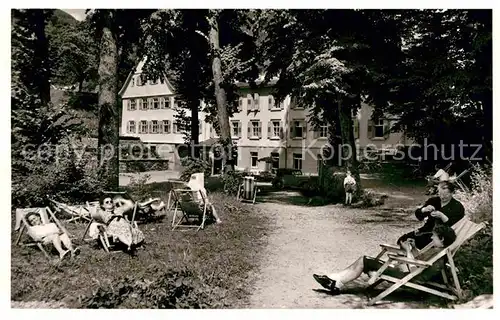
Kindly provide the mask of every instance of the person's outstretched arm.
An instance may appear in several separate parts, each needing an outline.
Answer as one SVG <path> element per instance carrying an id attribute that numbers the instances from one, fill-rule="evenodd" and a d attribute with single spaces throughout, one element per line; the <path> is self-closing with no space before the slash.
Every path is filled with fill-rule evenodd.
<path id="1" fill-rule="evenodd" d="M 114 214 L 117 215 L 122 215 L 131 210 L 134 208 L 134 202 L 128 199 L 121 198 L 121 199 L 117 200 L 120 202 L 120 206 L 119 207 L 114 209 Z"/>

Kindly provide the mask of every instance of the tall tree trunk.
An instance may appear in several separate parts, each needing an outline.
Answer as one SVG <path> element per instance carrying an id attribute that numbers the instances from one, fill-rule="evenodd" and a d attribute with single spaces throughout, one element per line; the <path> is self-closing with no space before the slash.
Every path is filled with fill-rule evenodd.
<path id="1" fill-rule="evenodd" d="M 222 164 L 224 172 L 233 171 L 234 169 L 232 162 L 228 161 L 232 143 L 230 132 L 229 118 L 227 108 L 227 99 L 225 90 L 220 86 L 223 80 L 221 66 L 219 38 L 218 13 L 213 11 L 210 18 L 210 28 L 209 37 L 211 49 L 213 54 L 212 67 L 213 77 L 217 107 L 218 119 L 220 131 L 220 137 L 223 144 L 223 148 L 221 148 Z"/>
<path id="2" fill-rule="evenodd" d="M 337 100 L 339 120 L 341 128 L 342 145 L 345 146 L 351 150 L 349 157 L 346 157 L 346 152 L 343 146 L 342 150 L 344 162 L 346 169 L 350 170 L 357 183 L 357 194 L 359 194 L 361 190 L 361 186 L 359 172 L 359 164 L 357 158 L 357 152 L 354 137 L 352 115 L 351 111 L 353 107 L 347 104 L 342 106 L 343 99 L 339 96 Z M 359 103 L 359 99 L 358 98 L 355 106 L 357 111 Z"/>
<path id="3" fill-rule="evenodd" d="M 192 147 L 191 149 L 193 153 L 192 156 L 195 158 L 199 158 L 200 153 L 199 150 L 199 109 L 198 111 L 199 105 L 199 101 L 195 100 L 193 101 L 189 101 L 189 107 L 191 111 L 191 141 Z"/>
<path id="4" fill-rule="evenodd" d="M 105 180 L 105 186 L 112 190 L 117 190 L 119 183 L 119 128 L 120 116 L 117 98 L 118 90 L 117 74 L 118 70 L 118 53 L 116 40 L 109 26 L 105 25 L 102 31 L 100 57 L 98 73 L 99 77 L 99 90 L 98 97 L 99 119 L 98 152 L 98 157 L 103 179 Z M 107 17 L 108 24 L 113 20 L 113 13 L 110 11 Z"/>
<path id="5" fill-rule="evenodd" d="M 53 10 L 47 9 L 28 9 L 33 15 L 35 41 L 34 39 L 34 57 L 33 66 L 40 71 L 34 74 L 35 76 L 33 82 L 38 88 L 42 105 L 47 105 L 50 101 L 50 81 L 49 83 L 50 75 L 49 50 L 49 44 L 45 32 L 46 21 L 53 14 Z"/>

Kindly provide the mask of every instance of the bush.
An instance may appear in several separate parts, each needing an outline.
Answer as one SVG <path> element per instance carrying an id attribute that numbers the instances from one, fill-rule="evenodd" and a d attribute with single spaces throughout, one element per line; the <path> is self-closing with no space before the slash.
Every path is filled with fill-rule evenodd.
<path id="1" fill-rule="evenodd" d="M 459 271 L 459 277 L 463 288 L 466 292 L 467 298 L 472 298 L 478 295 L 485 294 L 493 294 L 493 234 L 492 225 L 490 224 L 475 236 L 457 252 L 454 260 Z"/>
<path id="2" fill-rule="evenodd" d="M 92 295 L 88 296 L 81 301 L 84 308 L 138 308 L 157 309 L 190 308 L 198 309 L 205 308 L 218 308 L 225 307 L 223 298 L 221 292 L 217 287 L 209 285 L 202 276 L 196 275 L 191 271 L 185 267 L 178 270 L 171 270 L 159 272 L 154 270 L 148 274 L 156 274 L 154 280 L 144 279 L 137 280 L 131 276 L 120 279 L 113 287 L 99 287 Z"/>
<path id="3" fill-rule="evenodd" d="M 457 190 L 454 197 L 464 205 L 466 213 L 470 216 L 471 220 L 478 222 L 487 221 L 492 222 L 493 206 L 493 192 L 492 173 L 491 168 L 476 165 L 471 172 L 471 192 L 465 192 L 461 190 Z"/>
<path id="4" fill-rule="evenodd" d="M 456 192 L 455 196 L 464 206 L 466 210 L 466 214 L 470 216 L 471 220 L 478 222 L 484 221 L 489 222 L 488 226 L 484 229 L 461 248 L 456 254 L 455 261 L 460 273 L 460 278 L 469 298 L 483 294 L 493 294 L 493 226 L 492 222 L 493 216 L 493 193 L 491 168 L 485 168 L 476 165 L 471 174 L 471 192 L 467 193 L 460 190 Z"/>
<path id="5" fill-rule="evenodd" d="M 222 180 L 224 192 L 231 195 L 236 195 L 238 191 L 239 186 L 241 185 L 243 181 L 243 176 L 246 175 L 242 172 L 235 171 L 231 171 L 222 175 Z"/>
<path id="6" fill-rule="evenodd" d="M 43 206 L 48 204 L 48 197 L 67 203 L 83 203 L 88 200 L 95 200 L 99 195 L 103 189 L 103 181 L 101 181 L 97 167 L 87 166 L 84 160 L 79 163 L 70 158 L 61 158 L 59 163 L 36 160 L 27 163 L 28 171 L 24 174 L 13 174 L 12 183 L 12 205 L 15 207 L 30 207 Z"/>
<path id="7" fill-rule="evenodd" d="M 146 175 L 140 175 L 137 177 L 132 177 L 127 189 L 131 190 L 131 196 L 137 201 L 141 201 L 151 196 L 150 191 L 151 193 L 151 188 L 147 185 L 147 181 L 152 177 L 148 174 L 144 174 Z"/>
<path id="8" fill-rule="evenodd" d="M 365 208 L 378 206 L 383 205 L 385 201 L 388 197 L 386 194 L 381 194 L 376 192 L 372 190 L 364 189 L 366 190 L 362 190 L 359 207 L 365 207 Z"/>
<path id="9" fill-rule="evenodd" d="M 304 196 L 309 197 L 318 196 L 322 198 L 327 202 L 334 203 L 342 202 L 344 197 L 343 181 L 345 177 L 345 174 L 337 173 L 334 172 L 333 168 L 329 167 L 325 167 L 321 172 L 319 179 L 312 178 L 301 186 L 300 191 Z"/>
<path id="10" fill-rule="evenodd" d="M 181 159 L 181 165 L 184 167 L 179 178 L 184 181 L 188 181 L 193 173 L 198 173 L 203 171 L 205 178 L 210 177 L 212 171 L 212 167 L 209 162 L 199 158 L 195 159 L 187 157 Z"/>

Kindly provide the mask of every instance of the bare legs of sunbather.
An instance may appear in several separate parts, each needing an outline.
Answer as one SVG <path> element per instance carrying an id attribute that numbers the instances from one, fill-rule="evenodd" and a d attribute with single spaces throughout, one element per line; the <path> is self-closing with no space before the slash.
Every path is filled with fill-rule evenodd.
<path id="1" fill-rule="evenodd" d="M 71 241 L 67 235 L 68 234 L 53 234 L 46 237 L 49 242 L 50 240 L 58 252 L 61 260 L 65 257 L 68 252 L 71 252 L 72 257 L 73 256 L 79 253 L 79 249 L 77 248 L 75 249 L 72 244 Z M 62 246 L 64 245 L 68 250 L 64 250 Z"/>

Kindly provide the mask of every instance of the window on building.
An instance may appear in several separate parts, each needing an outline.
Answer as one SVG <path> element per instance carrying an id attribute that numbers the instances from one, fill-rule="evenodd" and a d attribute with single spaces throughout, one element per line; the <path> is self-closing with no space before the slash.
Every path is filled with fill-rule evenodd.
<path id="1" fill-rule="evenodd" d="M 164 120 L 162 121 L 163 131 L 165 133 L 170 133 L 170 121 L 168 120 Z"/>
<path id="2" fill-rule="evenodd" d="M 268 98 L 268 105 L 269 109 L 274 109 L 275 107 L 274 97 L 271 95 L 269 95 Z"/>
<path id="3" fill-rule="evenodd" d="M 136 101 L 135 99 L 131 99 L 130 102 L 130 111 L 132 111 L 136 110 Z"/>
<path id="4" fill-rule="evenodd" d="M 328 135 L 328 125 L 326 124 L 322 124 L 324 125 L 321 125 L 319 129 L 320 129 L 319 132 L 319 137 L 326 138 Z"/>
<path id="5" fill-rule="evenodd" d="M 295 138 L 303 138 L 304 136 L 305 130 L 304 126 L 305 126 L 304 120 L 294 120 L 292 121 L 293 125 L 292 132 L 292 137 Z"/>
<path id="6" fill-rule="evenodd" d="M 152 132 L 150 133 L 159 133 L 159 128 L 158 121 L 156 120 L 152 120 Z"/>
<path id="7" fill-rule="evenodd" d="M 180 129 L 179 131 L 179 123 L 176 121 L 174 121 L 173 124 L 173 131 L 171 132 L 175 133 L 179 133 Z"/>
<path id="8" fill-rule="evenodd" d="M 277 153 L 272 152 L 274 153 L 271 153 L 271 159 L 272 169 L 278 169 L 279 167 L 279 159 L 280 161 L 279 153 L 275 152 Z"/>
<path id="9" fill-rule="evenodd" d="M 383 119 L 379 119 L 379 120 L 374 122 L 374 137 L 381 138 L 385 137 L 384 136 L 384 121 Z"/>
<path id="10" fill-rule="evenodd" d="M 135 77 L 132 77 L 131 79 L 130 86 L 133 87 L 135 86 Z"/>
<path id="11" fill-rule="evenodd" d="M 258 167 L 258 152 L 250 152 L 251 158 L 251 167 L 255 168 Z"/>
<path id="12" fill-rule="evenodd" d="M 140 133 L 148 133 L 148 124 L 146 120 L 141 120 L 140 131 Z"/>
<path id="13" fill-rule="evenodd" d="M 170 97 L 165 97 L 165 108 L 169 109 L 170 107 L 171 109 Z"/>
<path id="14" fill-rule="evenodd" d="M 247 109 L 248 111 L 252 111 L 253 109 L 253 100 L 251 95 L 247 95 Z"/>
<path id="15" fill-rule="evenodd" d="M 231 134 L 233 138 L 241 138 L 241 125 L 240 121 L 231 121 Z"/>
<path id="16" fill-rule="evenodd" d="M 260 110 L 260 99 L 259 94 L 255 93 L 254 96 L 254 110 Z"/>
<path id="17" fill-rule="evenodd" d="M 128 121 L 127 128 L 127 133 L 136 133 L 135 121 Z"/>
<path id="18" fill-rule="evenodd" d="M 240 97 L 239 100 L 238 107 L 238 111 L 242 111 L 243 107 L 243 98 Z"/>
<path id="19" fill-rule="evenodd" d="M 160 105 L 160 103 L 159 98 L 153 98 L 152 101 L 153 109 L 159 109 Z"/>
<path id="20" fill-rule="evenodd" d="M 272 124 L 271 137 L 275 138 L 279 138 L 280 137 L 281 125 L 281 121 L 279 120 L 272 120 Z"/>
<path id="21" fill-rule="evenodd" d="M 294 153 L 293 154 L 293 169 L 302 170 L 302 154 Z"/>
<path id="22" fill-rule="evenodd" d="M 147 101 L 144 99 L 140 98 L 139 100 L 138 98 L 139 108 L 141 110 L 147 110 Z"/>
<path id="23" fill-rule="evenodd" d="M 147 78 L 145 74 L 141 74 L 140 76 L 141 82 L 142 85 L 146 85 L 147 83 Z"/>
<path id="24" fill-rule="evenodd" d="M 178 102 L 174 97 L 173 99 L 173 107 L 175 110 L 178 106 Z"/>
<path id="25" fill-rule="evenodd" d="M 253 121 L 250 121 L 248 129 L 249 133 L 249 138 L 260 138 L 261 136 L 261 125 L 260 121 L 256 120 L 256 121 L 251 120 Z"/>

